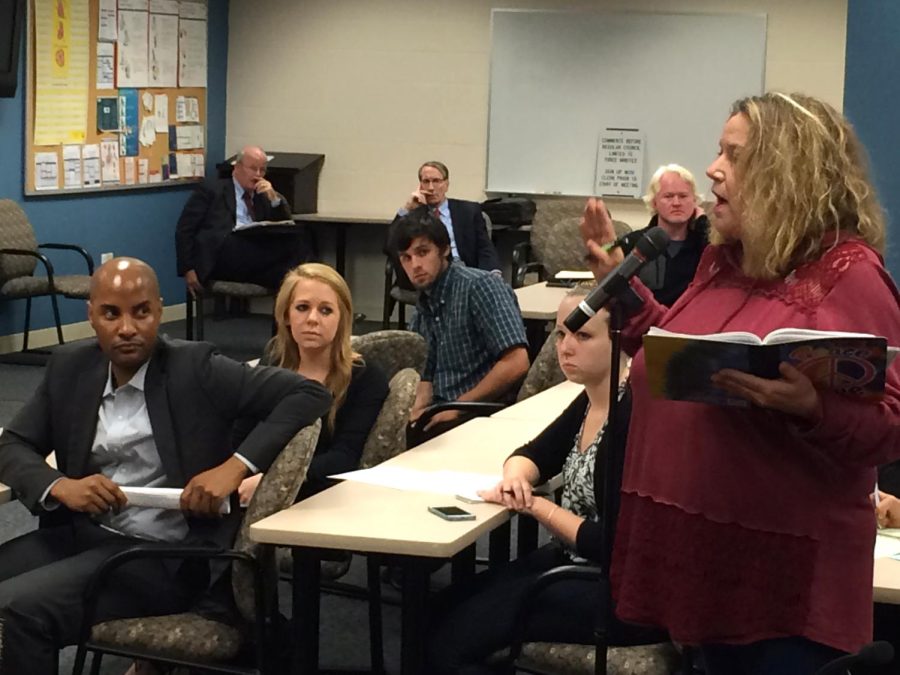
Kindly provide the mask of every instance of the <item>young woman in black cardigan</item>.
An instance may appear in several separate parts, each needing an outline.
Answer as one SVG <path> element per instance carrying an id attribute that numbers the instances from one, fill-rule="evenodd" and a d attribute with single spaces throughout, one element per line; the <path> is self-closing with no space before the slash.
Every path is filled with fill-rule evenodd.
<path id="1" fill-rule="evenodd" d="M 589 289 L 577 287 L 559 305 L 555 333 L 559 363 L 568 380 L 585 385 L 585 390 L 537 437 L 517 450 L 504 463 L 502 480 L 481 497 L 534 518 L 552 534 L 552 542 L 497 571 L 490 571 L 476 577 L 471 594 L 460 601 L 458 592 L 444 594 L 436 603 L 428 647 L 429 673 L 473 675 L 496 672 L 483 663 L 492 653 L 510 644 L 515 608 L 533 580 L 545 571 L 564 564 L 596 562 L 601 558 L 600 542 L 603 496 L 602 466 L 607 447 L 605 432 L 609 402 L 610 350 L 607 312 L 601 311 L 578 331 L 572 334 L 562 323 Z M 599 604 L 598 583 L 576 580 L 556 583 L 534 600 L 538 608 L 527 627 L 526 638 L 531 641 L 560 641 L 593 644 L 593 627 Z M 565 478 L 561 504 L 532 494 L 532 486 L 545 482 L 561 472 Z M 616 443 L 619 457 L 625 445 L 630 406 L 623 372 Z M 647 632 L 614 625 L 611 636 L 615 645 L 646 641 Z"/>

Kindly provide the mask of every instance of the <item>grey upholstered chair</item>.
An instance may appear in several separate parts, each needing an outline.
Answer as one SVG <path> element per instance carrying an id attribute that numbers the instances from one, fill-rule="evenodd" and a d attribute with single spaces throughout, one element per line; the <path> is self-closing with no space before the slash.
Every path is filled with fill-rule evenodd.
<path id="1" fill-rule="evenodd" d="M 50 243 L 38 244 L 33 229 L 24 212 L 17 203 L 9 199 L 0 199 L 0 299 L 26 299 L 26 308 L 23 346 L 23 351 L 28 349 L 32 297 L 50 296 L 58 341 L 64 343 L 57 299 L 58 295 L 74 299 L 85 299 L 89 298 L 90 278 L 94 270 L 93 260 L 84 248 L 71 244 Z M 75 251 L 85 260 L 87 274 L 57 275 L 50 260 L 40 249 L 52 249 Z M 41 263 L 43 276 L 34 276 L 38 261 Z"/>
<path id="2" fill-rule="evenodd" d="M 424 367 L 427 354 L 427 346 L 423 337 L 416 333 L 404 330 L 381 330 L 358 336 L 353 336 L 351 340 L 352 347 L 361 355 L 366 362 L 379 368 L 389 380 L 398 372 L 404 368 L 411 368 L 420 373 Z"/>
<path id="3" fill-rule="evenodd" d="M 232 584 L 235 602 L 244 625 L 238 627 L 190 612 L 173 615 L 115 620 L 92 625 L 90 609 L 86 611 L 83 639 L 78 648 L 73 674 L 81 674 L 88 650 L 95 653 L 93 666 L 96 670 L 104 652 L 198 668 L 214 663 L 217 671 L 259 675 L 276 674 L 271 658 L 276 651 L 265 628 L 272 623 L 270 614 L 275 592 L 274 586 L 262 583 L 265 576 L 272 580 L 271 550 L 251 541 L 248 530 L 252 524 L 293 504 L 304 479 L 318 439 L 321 423 L 317 421 L 296 434 L 265 473 L 248 506 L 233 548 L 227 556 L 235 561 L 232 567 Z M 100 585 L 111 567 L 138 556 L 137 552 L 127 551 L 114 556 L 95 573 L 93 584 Z M 179 547 L 149 545 L 139 548 L 140 553 L 172 558 L 180 558 L 185 550 Z M 249 643 L 254 647 L 255 665 L 231 665 Z M 187 549 L 196 556 L 203 550 Z"/>
<path id="4" fill-rule="evenodd" d="M 583 258 L 584 248 L 579 231 L 579 225 L 584 207 L 584 199 L 557 199 L 540 201 L 532 224 L 530 241 L 517 245 L 513 251 L 514 264 L 513 287 L 522 287 L 527 272 L 537 272 L 540 280 L 551 278 L 561 270 L 586 270 Z M 632 230 L 625 222 L 613 220 L 617 236 L 621 236 Z"/>
<path id="5" fill-rule="evenodd" d="M 517 403 L 562 382 L 566 379 L 560 367 L 556 351 L 556 337 L 552 331 L 545 341 L 530 367 L 516 397 Z"/>
<path id="6" fill-rule="evenodd" d="M 208 280 L 204 287 L 203 297 L 198 300 L 188 291 L 186 295 L 186 328 L 185 335 L 188 340 L 194 340 L 196 321 L 196 335 L 198 340 L 205 340 L 204 321 L 204 305 L 203 300 L 208 297 L 222 296 L 248 300 L 253 298 L 274 297 L 278 289 L 271 289 L 256 284 L 230 281 Z"/>
<path id="7" fill-rule="evenodd" d="M 555 675 L 594 675 L 595 671 L 596 649 L 591 645 L 534 642 L 524 644 L 519 658 L 516 662 L 516 670 L 534 673 L 551 673 Z M 680 656 L 672 643 L 657 643 L 657 644 L 626 647 L 609 647 L 607 655 L 607 675 L 671 675 L 679 671 Z"/>

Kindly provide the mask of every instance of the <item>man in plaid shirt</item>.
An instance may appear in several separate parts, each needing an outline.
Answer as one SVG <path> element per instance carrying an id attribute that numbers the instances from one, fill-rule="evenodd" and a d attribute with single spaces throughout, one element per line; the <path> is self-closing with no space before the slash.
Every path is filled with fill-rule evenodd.
<path id="1" fill-rule="evenodd" d="M 414 286 L 421 293 L 411 328 L 427 339 L 428 355 L 410 421 L 414 423 L 428 405 L 449 401 L 494 401 L 503 398 L 521 381 L 529 367 L 524 327 L 515 294 L 497 273 L 470 268 L 458 262 L 451 262 L 449 236 L 443 224 L 422 207 L 396 219 L 390 230 L 388 250 L 395 255 Z M 434 416 L 420 432 L 410 434 L 410 445 L 415 445 L 464 421 L 458 411 L 445 411 Z"/>

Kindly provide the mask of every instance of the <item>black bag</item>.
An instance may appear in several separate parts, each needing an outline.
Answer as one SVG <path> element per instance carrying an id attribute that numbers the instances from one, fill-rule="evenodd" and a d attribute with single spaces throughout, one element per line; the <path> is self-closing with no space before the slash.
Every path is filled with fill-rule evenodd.
<path id="1" fill-rule="evenodd" d="M 516 227 L 532 223 L 536 210 L 536 205 L 533 200 L 525 198 L 495 198 L 484 201 L 481 205 L 482 211 L 488 215 L 492 223 L 496 225 L 501 224 Z"/>

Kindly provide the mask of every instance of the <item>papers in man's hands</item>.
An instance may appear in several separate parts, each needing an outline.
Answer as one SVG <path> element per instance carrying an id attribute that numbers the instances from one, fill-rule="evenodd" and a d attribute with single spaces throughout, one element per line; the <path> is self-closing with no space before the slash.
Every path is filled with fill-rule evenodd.
<path id="1" fill-rule="evenodd" d="M 402 490 L 460 496 L 471 502 L 479 502 L 484 501 L 476 494 L 480 490 L 486 490 L 495 486 L 501 479 L 500 474 L 484 474 L 443 470 L 437 471 L 426 471 L 390 466 L 381 465 L 368 469 L 348 472 L 331 476 L 332 479 L 350 480 Z"/>
<path id="2" fill-rule="evenodd" d="M 271 226 L 295 226 L 295 221 L 288 219 L 284 220 L 272 221 L 255 221 L 248 223 L 237 223 L 233 229 L 234 232 L 251 230 L 259 228 L 263 228 Z"/>
<path id="3" fill-rule="evenodd" d="M 180 509 L 180 501 L 183 489 L 177 488 L 164 488 L 119 486 L 127 498 L 129 506 L 134 506 L 167 509 Z M 226 515 L 230 513 L 230 501 L 225 499 L 219 509 L 220 515 Z"/>
<path id="4" fill-rule="evenodd" d="M 555 274 L 554 278 L 560 280 L 592 281 L 594 278 L 592 271 L 561 270 Z"/>

